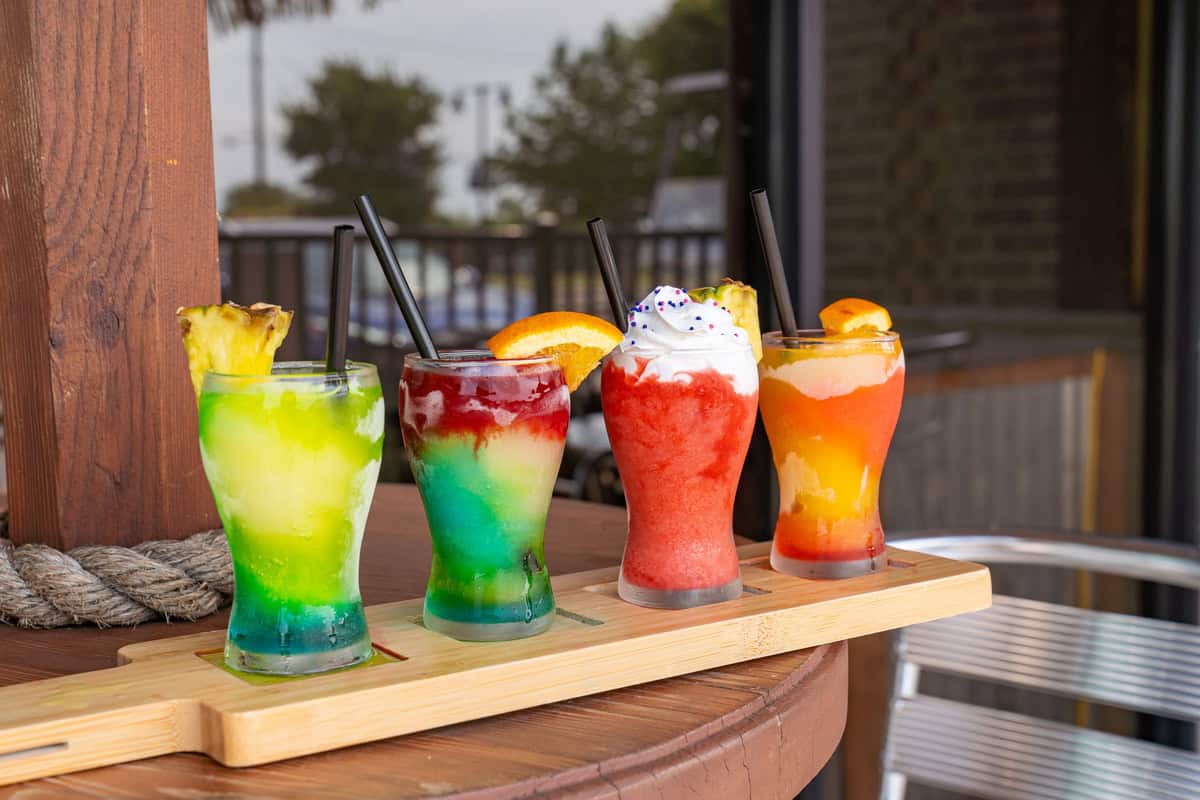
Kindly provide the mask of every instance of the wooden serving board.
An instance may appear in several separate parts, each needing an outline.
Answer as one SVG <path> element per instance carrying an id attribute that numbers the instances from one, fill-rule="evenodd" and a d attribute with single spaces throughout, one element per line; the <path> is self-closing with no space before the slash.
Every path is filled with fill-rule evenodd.
<path id="1" fill-rule="evenodd" d="M 990 574 L 983 566 L 889 548 L 889 567 L 877 574 L 839 581 L 809 581 L 776 573 L 766 564 L 769 542 L 742 546 L 744 593 L 738 600 L 686 610 L 651 610 L 627 604 L 616 597 L 616 568 L 554 578 L 558 617 L 546 634 L 512 642 L 464 643 L 427 630 L 420 625 L 421 599 L 368 607 L 367 618 L 379 656 L 366 665 L 316 676 L 261 680 L 235 674 L 220 666 L 221 631 L 159 640 L 123 647 L 116 668 L 0 688 L 0 785 L 175 752 L 203 752 L 227 767 L 249 766 L 400 735 L 866 635 L 988 607 L 991 600 Z"/>

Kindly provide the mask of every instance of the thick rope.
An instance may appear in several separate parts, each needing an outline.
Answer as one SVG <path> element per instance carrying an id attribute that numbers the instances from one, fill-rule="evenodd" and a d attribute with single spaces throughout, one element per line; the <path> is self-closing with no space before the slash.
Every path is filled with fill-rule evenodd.
<path id="1" fill-rule="evenodd" d="M 52 628 L 89 622 L 102 627 L 133 625 L 161 618 L 195 620 L 219 610 L 233 593 L 232 564 L 225 536 L 220 529 L 196 534 L 186 539 L 145 542 L 130 548 L 111 546 L 82 546 L 65 553 L 43 545 L 33 544 L 15 546 L 7 537 L 7 513 L 0 511 L 0 622 L 31 628 Z"/>

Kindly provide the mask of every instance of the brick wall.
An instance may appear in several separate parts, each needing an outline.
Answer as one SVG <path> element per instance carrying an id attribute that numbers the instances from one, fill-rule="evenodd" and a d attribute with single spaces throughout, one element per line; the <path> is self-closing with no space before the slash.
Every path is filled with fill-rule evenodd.
<path id="1" fill-rule="evenodd" d="M 826 103 L 827 192 L 826 285 L 829 296 L 860 294 L 891 304 L 1054 307 L 1058 301 L 1061 248 L 1060 179 L 1060 99 L 1064 46 L 1063 0 L 838 0 L 827 4 Z"/>

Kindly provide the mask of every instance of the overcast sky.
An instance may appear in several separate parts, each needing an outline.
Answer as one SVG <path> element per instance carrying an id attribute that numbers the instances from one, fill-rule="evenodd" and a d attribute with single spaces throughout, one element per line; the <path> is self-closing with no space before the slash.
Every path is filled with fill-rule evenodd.
<path id="1" fill-rule="evenodd" d="M 327 58 L 352 58 L 373 71 L 388 65 L 398 75 L 418 73 L 444 95 L 482 82 L 508 85 L 517 105 L 529 98 L 532 77 L 546 65 L 554 41 L 564 37 L 574 46 L 593 43 L 604 20 L 612 20 L 624 28 L 642 24 L 666 8 L 667 0 L 607 0 L 597 3 L 563 0 L 386 0 L 366 12 L 356 0 L 340 0 L 333 16 L 271 22 L 265 27 L 264 54 L 268 116 L 268 176 L 271 181 L 295 187 L 300 184 L 303 167 L 291 161 L 280 145 L 284 130 L 279 105 L 305 97 L 307 81 Z M 249 31 L 242 28 L 225 34 L 210 30 L 209 49 L 218 204 L 223 206 L 228 188 L 252 178 L 251 116 L 249 86 Z M 442 140 L 447 163 L 440 177 L 443 188 L 441 206 L 447 212 L 474 215 L 475 201 L 466 185 L 468 168 L 475 155 L 475 116 L 470 103 L 460 115 L 443 105 L 438 134 Z M 502 131 L 498 109 L 492 108 L 493 143 Z"/>

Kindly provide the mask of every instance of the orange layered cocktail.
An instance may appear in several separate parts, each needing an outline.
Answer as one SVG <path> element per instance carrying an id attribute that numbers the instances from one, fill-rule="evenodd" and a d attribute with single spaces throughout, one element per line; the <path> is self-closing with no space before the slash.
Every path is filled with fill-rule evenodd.
<path id="1" fill-rule="evenodd" d="M 869 573 L 883 566 L 886 556 L 878 500 L 880 477 L 901 406 L 905 369 L 900 339 L 895 332 L 862 326 L 841 333 L 828 330 L 804 331 L 790 338 L 777 332 L 764 334 L 760 376 L 760 407 L 780 480 L 780 507 L 770 564 L 779 571 L 806 578 L 842 578 Z"/>

